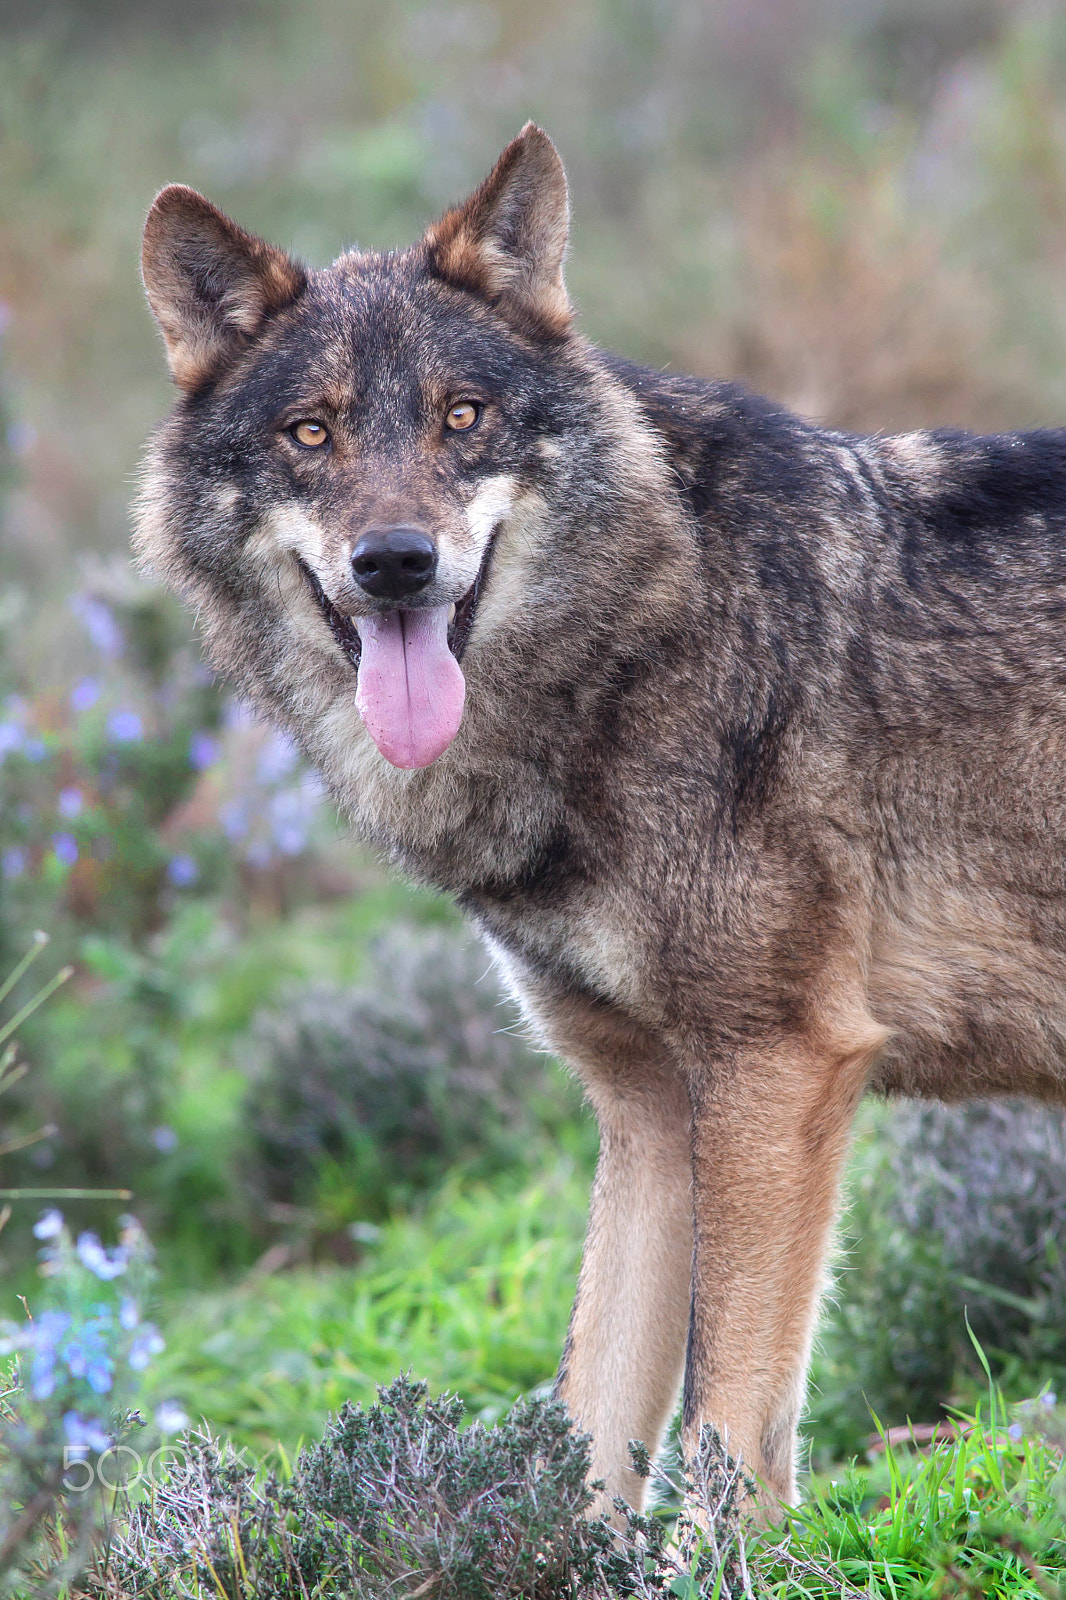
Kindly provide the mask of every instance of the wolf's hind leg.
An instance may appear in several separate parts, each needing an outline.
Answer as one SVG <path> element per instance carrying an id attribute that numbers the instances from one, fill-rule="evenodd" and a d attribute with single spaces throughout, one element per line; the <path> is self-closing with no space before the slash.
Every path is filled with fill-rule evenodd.
<path id="1" fill-rule="evenodd" d="M 618 1495 L 639 1508 L 645 1485 L 630 1468 L 629 1441 L 638 1438 L 654 1453 L 676 1399 L 681 1379 L 690 1300 L 692 1256 L 691 1138 L 688 1093 L 680 1075 L 666 1072 L 637 1085 L 589 1084 L 601 1131 L 600 1155 L 591 1198 L 589 1225 L 577 1291 L 556 1388 L 579 1428 L 593 1435 L 592 1478 L 605 1480 L 607 1501 Z"/>

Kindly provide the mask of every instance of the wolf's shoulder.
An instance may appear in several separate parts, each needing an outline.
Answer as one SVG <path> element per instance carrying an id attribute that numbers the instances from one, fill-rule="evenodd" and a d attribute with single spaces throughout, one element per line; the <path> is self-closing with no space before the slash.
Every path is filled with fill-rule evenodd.
<path id="1" fill-rule="evenodd" d="M 610 352 L 597 351 L 598 358 L 614 380 L 631 392 L 647 417 L 670 441 L 680 444 L 701 441 L 721 448 L 802 448 L 823 439 L 827 441 L 846 437 L 808 422 L 779 403 L 755 393 L 738 381 L 700 378 L 645 366 Z"/>
<path id="2" fill-rule="evenodd" d="M 734 381 L 705 379 L 656 370 L 607 353 L 601 357 L 612 378 L 634 396 L 644 418 L 663 440 L 668 460 L 699 520 L 713 516 L 743 523 L 752 515 L 759 521 L 772 506 L 789 521 L 799 507 L 823 511 L 867 488 L 856 448 L 861 437 L 822 427 Z"/>

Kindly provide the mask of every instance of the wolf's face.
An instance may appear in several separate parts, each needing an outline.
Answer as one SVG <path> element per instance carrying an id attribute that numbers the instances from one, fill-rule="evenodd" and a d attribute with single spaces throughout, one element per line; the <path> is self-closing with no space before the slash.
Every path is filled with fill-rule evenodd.
<path id="1" fill-rule="evenodd" d="M 526 534 L 560 453 L 560 439 L 583 421 L 568 360 L 569 310 L 560 273 L 567 228 L 567 187 L 554 149 L 540 130 L 528 129 L 506 151 L 482 189 L 402 255 L 348 254 L 327 271 L 308 273 L 273 248 L 245 234 L 192 190 L 164 189 L 148 217 L 144 254 L 145 282 L 183 398 L 179 444 L 171 452 L 166 519 L 146 515 L 148 555 L 191 597 L 213 607 L 227 587 L 247 619 L 253 593 L 261 610 L 280 604 L 309 649 L 345 659 L 363 721 L 382 754 L 397 767 L 423 767 L 436 759 L 455 737 L 464 709 L 463 651 L 492 632 L 492 607 L 483 605 L 494 562 L 504 567 L 517 552 L 496 552 L 498 538 L 524 505 Z"/>

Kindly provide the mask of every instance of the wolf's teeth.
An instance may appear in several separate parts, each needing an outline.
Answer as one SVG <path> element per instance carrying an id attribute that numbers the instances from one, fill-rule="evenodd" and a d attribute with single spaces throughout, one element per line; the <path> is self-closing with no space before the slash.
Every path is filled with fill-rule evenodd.
<path id="1" fill-rule="evenodd" d="M 451 603 L 449 607 L 448 620 L 449 624 L 454 621 L 457 611 L 457 607 L 455 603 Z"/>

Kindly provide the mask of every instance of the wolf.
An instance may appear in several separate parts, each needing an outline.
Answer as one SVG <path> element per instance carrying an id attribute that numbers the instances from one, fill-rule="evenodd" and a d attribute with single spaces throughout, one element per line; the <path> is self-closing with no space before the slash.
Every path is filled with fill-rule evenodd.
<path id="1" fill-rule="evenodd" d="M 163 189 L 146 219 L 142 274 L 180 395 L 150 444 L 135 533 L 140 557 L 196 609 L 212 661 L 296 740 L 360 832 L 407 873 L 452 895 L 483 935 L 536 1032 L 581 1078 L 602 1135 L 584 1257 L 555 1390 L 592 1442 L 591 1476 L 639 1506 L 629 1441 L 656 1447 L 683 1382 L 682 1429 L 689 1450 L 711 1423 L 759 1482 L 764 1507 L 795 1498 L 797 1431 L 819 1295 L 854 1111 L 867 1090 L 951 1099 L 1007 1092 L 1062 1102 L 1066 1082 L 1066 432 L 1035 431 L 983 437 L 945 430 L 866 437 L 820 428 L 737 386 L 653 371 L 595 348 L 576 331 L 562 272 L 570 219 L 565 171 L 547 134 L 527 124 L 477 190 L 396 254 L 351 249 L 326 270 L 309 270 L 181 185 Z"/>

